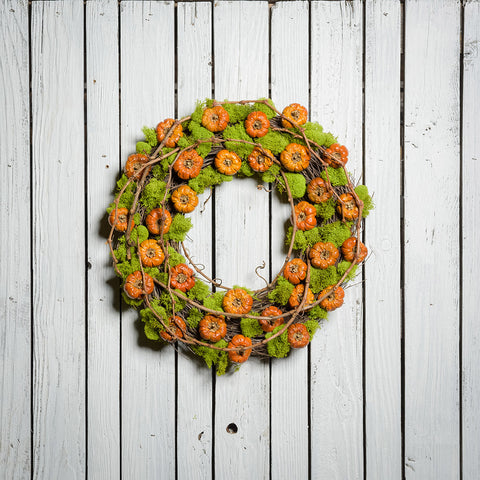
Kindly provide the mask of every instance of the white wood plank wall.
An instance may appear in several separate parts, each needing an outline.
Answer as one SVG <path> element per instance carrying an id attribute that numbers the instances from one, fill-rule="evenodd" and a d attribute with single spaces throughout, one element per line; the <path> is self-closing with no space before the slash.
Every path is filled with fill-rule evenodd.
<path id="1" fill-rule="evenodd" d="M 219 479 L 228 478 L 348 480 L 453 479 L 480 479 L 480 307 L 476 275 L 480 267 L 479 229 L 480 7 L 479 0 L 325 0 L 268 2 L 263 0 L 186 2 L 127 0 L 4 0 L 0 4 L 0 221 L 4 242 L 0 251 L 0 479 L 76 479 Z M 280 109 L 295 101 L 308 107 L 311 116 L 350 148 L 349 170 L 372 190 L 377 207 L 367 220 L 364 235 L 371 256 L 347 292 L 345 306 L 329 317 L 308 349 L 297 351 L 287 360 L 249 361 L 234 374 L 218 377 L 184 352 L 157 346 L 146 340 L 136 312 L 122 304 L 105 243 L 107 229 L 105 212 L 117 177 L 146 126 L 193 112 L 196 100 L 213 96 L 220 100 L 271 96 Z M 265 260 L 267 274 L 275 274 L 283 262 L 284 221 L 289 215 L 289 206 L 245 178 L 219 187 L 209 201 L 192 215 L 194 226 L 186 245 L 195 260 L 228 285 L 263 286 L 253 270 Z"/>

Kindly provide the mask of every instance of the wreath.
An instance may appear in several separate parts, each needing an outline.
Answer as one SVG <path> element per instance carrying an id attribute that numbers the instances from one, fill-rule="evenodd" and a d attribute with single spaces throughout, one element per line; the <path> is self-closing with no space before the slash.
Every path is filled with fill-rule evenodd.
<path id="1" fill-rule="evenodd" d="M 322 320 L 327 318 L 327 313 L 343 305 L 345 284 L 354 277 L 358 264 L 367 257 L 367 249 L 360 239 L 362 221 L 373 207 L 372 199 L 365 185 L 354 186 L 347 169 L 348 150 L 316 122 L 307 122 L 307 108 L 295 103 L 279 112 L 270 99 L 231 102 L 208 99 L 198 103 L 192 114 L 178 120 L 165 119 L 154 129 L 143 127 L 145 139 L 136 144 L 137 152 L 128 157 L 123 174 L 117 183 L 115 199 L 107 210 L 111 227 L 108 242 L 115 272 L 122 280 L 122 296 L 126 303 L 139 309 L 146 337 L 151 340 L 181 344 L 204 359 L 208 367 L 215 366 L 218 375 L 224 374 L 228 366 L 243 363 L 252 355 L 282 358 L 288 356 L 290 350 L 307 346 Z M 254 291 L 242 286 L 225 287 L 219 279 L 208 278 L 202 265 L 196 264 L 183 243 L 192 224 L 187 215 L 199 206 L 198 194 L 235 177 L 258 176 L 261 182 L 270 184 L 288 199 L 291 210 L 290 226 L 286 233 L 287 254 L 281 269 L 265 287 Z"/>

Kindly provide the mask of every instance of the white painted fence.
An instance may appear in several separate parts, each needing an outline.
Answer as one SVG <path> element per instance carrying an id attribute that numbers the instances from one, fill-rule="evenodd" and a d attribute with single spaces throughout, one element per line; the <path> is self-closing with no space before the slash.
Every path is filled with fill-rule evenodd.
<path id="1" fill-rule="evenodd" d="M 480 478 L 480 299 L 476 273 L 480 270 L 480 188 L 480 1 L 436 0 L 266 1 L 171 2 L 114 0 L 53 1 L 3 0 L 0 6 L 0 224 L 2 228 L 0 258 L 1 321 L 0 326 L 0 478 L 73 479 L 154 479 L 259 478 L 473 480 Z M 135 312 L 121 305 L 105 242 L 105 208 L 111 200 L 114 181 L 145 125 L 155 126 L 162 118 L 190 113 L 197 99 L 213 95 L 220 99 L 271 96 L 280 108 L 294 101 L 307 105 L 313 119 L 335 132 L 351 151 L 350 169 L 372 189 L 377 207 L 366 223 L 365 240 L 371 253 L 357 285 L 347 290 L 347 303 L 320 329 L 308 350 L 296 352 L 287 361 L 249 361 L 236 374 L 218 378 L 174 348 L 153 348 L 143 337 Z M 203 212 L 194 213 L 191 252 L 227 283 L 257 284 L 254 267 L 271 258 L 273 272 L 280 268 L 285 209 L 248 179 L 219 188 Z"/>

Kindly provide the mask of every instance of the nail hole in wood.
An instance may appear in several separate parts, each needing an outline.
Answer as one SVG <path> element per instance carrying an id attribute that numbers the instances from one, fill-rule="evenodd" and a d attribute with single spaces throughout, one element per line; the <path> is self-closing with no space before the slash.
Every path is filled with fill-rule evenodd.
<path id="1" fill-rule="evenodd" d="M 231 423 L 227 426 L 226 431 L 231 434 L 236 434 L 238 432 L 238 428 L 236 424 L 235 423 Z"/>

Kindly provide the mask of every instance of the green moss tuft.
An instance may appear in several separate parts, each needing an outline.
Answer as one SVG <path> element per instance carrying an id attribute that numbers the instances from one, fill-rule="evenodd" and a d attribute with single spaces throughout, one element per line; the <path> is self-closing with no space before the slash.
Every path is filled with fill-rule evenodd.
<path id="1" fill-rule="evenodd" d="M 306 137 L 310 140 L 320 145 L 324 145 L 327 135 L 323 131 L 323 127 L 316 122 L 308 122 L 303 125 L 304 132 Z"/>
<path id="2" fill-rule="evenodd" d="M 304 323 L 304 324 L 308 331 L 310 336 L 310 341 L 311 341 L 319 326 L 318 322 L 314 320 L 306 320 Z"/>
<path id="3" fill-rule="evenodd" d="M 275 288 L 268 293 L 268 298 L 271 302 L 280 304 L 281 305 L 286 305 L 291 295 L 295 285 L 292 284 L 286 279 L 282 276 L 279 276 L 276 284 Z"/>
<path id="4" fill-rule="evenodd" d="M 345 240 L 351 236 L 351 231 L 350 229 L 352 224 L 350 222 L 342 223 L 341 221 L 337 221 L 332 223 L 325 225 L 320 228 L 320 236 L 323 242 L 330 242 L 334 244 L 338 249 Z"/>
<path id="5" fill-rule="evenodd" d="M 287 356 L 291 348 L 288 339 L 288 328 L 281 335 L 275 338 L 267 343 L 267 350 L 270 356 L 278 358 L 283 358 Z M 269 338 L 283 328 L 285 326 L 281 325 L 272 330 L 274 332 L 267 333 L 264 337 Z"/>
<path id="6" fill-rule="evenodd" d="M 142 221 L 141 218 L 140 214 L 138 212 L 136 213 L 135 213 L 133 217 L 134 223 L 136 225 L 140 225 Z"/>
<path id="7" fill-rule="evenodd" d="M 141 320 L 145 323 L 144 328 L 145 334 L 148 339 L 153 340 L 160 340 L 159 332 L 163 331 L 165 329 L 161 322 L 149 308 L 146 308 L 140 311 L 140 316 Z M 152 308 L 166 323 L 167 319 L 167 315 L 165 310 L 159 303 L 157 299 L 154 299 L 149 302 Z"/>
<path id="8" fill-rule="evenodd" d="M 126 188 L 124 192 L 119 199 L 118 208 L 125 208 L 130 209 L 133 203 L 135 194 L 136 183 L 132 181 Z M 128 179 L 124 173 L 121 178 L 117 181 L 117 185 L 115 193 L 118 194 L 123 187 L 124 187 L 128 180 Z M 116 203 L 112 202 L 107 209 L 107 213 L 111 213 L 115 208 L 115 204 Z"/>
<path id="9" fill-rule="evenodd" d="M 308 311 L 308 315 L 310 319 L 315 320 L 327 319 L 328 314 L 329 313 L 318 305 Z"/>
<path id="10" fill-rule="evenodd" d="M 127 305 L 132 306 L 135 308 L 137 308 L 143 304 L 143 299 L 141 299 L 137 300 L 129 298 L 123 290 L 122 292 L 122 298 Z"/>
<path id="11" fill-rule="evenodd" d="M 320 176 L 327 181 L 327 173 L 328 173 L 328 177 L 332 186 L 342 186 L 347 184 L 348 182 L 345 172 L 341 167 L 337 168 L 333 168 L 329 166 L 326 170 L 328 171 L 323 170 Z"/>
<path id="12" fill-rule="evenodd" d="M 168 263 L 170 267 L 173 267 L 177 265 L 182 263 L 186 263 L 186 262 L 185 258 L 172 247 L 168 247 L 167 251 L 168 253 Z"/>
<path id="13" fill-rule="evenodd" d="M 188 147 L 194 143 L 188 136 L 185 135 L 181 137 L 180 138 L 177 142 L 177 146 L 183 149 Z"/>
<path id="14" fill-rule="evenodd" d="M 152 178 L 149 183 L 145 186 L 141 195 L 139 201 L 146 209 L 148 212 L 155 208 L 160 206 L 164 198 L 168 199 L 169 195 L 165 196 L 166 186 L 166 182 L 159 180 L 155 178 Z"/>
<path id="15" fill-rule="evenodd" d="M 304 235 L 307 247 L 311 247 L 316 243 L 321 241 L 320 231 L 320 227 L 316 227 L 312 229 L 304 232 Z"/>
<path id="16" fill-rule="evenodd" d="M 222 174 L 209 165 L 203 169 L 201 171 L 198 176 L 188 181 L 188 186 L 198 193 L 203 193 L 206 188 L 210 188 L 216 185 L 218 185 L 226 181 L 231 181 L 233 177 L 231 176 Z"/>
<path id="17" fill-rule="evenodd" d="M 191 115 L 191 117 L 192 121 L 197 122 L 195 123 L 201 124 L 203 114 L 204 110 L 206 107 L 206 103 L 201 101 L 197 101 L 195 110 L 194 111 Z"/>
<path id="18" fill-rule="evenodd" d="M 152 169 L 152 173 L 153 177 L 159 180 L 164 180 L 168 172 L 168 168 L 166 169 L 165 170 L 161 164 L 155 164 Z"/>
<path id="19" fill-rule="evenodd" d="M 156 130 L 155 129 L 144 126 L 142 129 L 143 134 L 144 132 L 146 142 L 153 147 L 155 147 L 158 143 Z"/>
<path id="20" fill-rule="evenodd" d="M 190 132 L 190 135 L 188 140 L 190 144 L 194 143 L 199 140 L 209 139 L 213 137 L 214 133 L 203 127 L 201 124 L 194 121 L 189 121 L 188 128 Z M 212 147 L 212 143 L 208 142 L 199 145 L 196 149 L 199 155 L 203 157 L 203 158 L 210 153 Z"/>
<path id="21" fill-rule="evenodd" d="M 124 174 L 123 173 L 121 177 L 116 183 L 116 193 L 117 193 L 126 185 L 129 180 L 127 176 Z M 128 188 L 132 188 L 136 185 L 135 182 L 132 182 Z"/>
<path id="22" fill-rule="evenodd" d="M 276 116 L 277 115 L 275 111 L 267 105 L 263 103 L 254 103 L 252 107 L 252 111 L 260 111 L 266 114 L 267 118 L 270 119 Z M 272 106 L 271 107 L 275 108 L 275 106 L 272 100 L 270 99 L 262 98 L 259 100 L 267 100 L 267 103 Z"/>
<path id="23" fill-rule="evenodd" d="M 194 307 L 192 308 L 191 308 L 188 315 L 186 319 L 187 321 L 188 326 L 192 329 L 196 329 L 203 318 L 203 316 L 202 312 L 198 309 Z"/>
<path id="24" fill-rule="evenodd" d="M 133 254 L 130 261 L 126 260 L 117 264 L 117 269 L 120 273 L 121 277 L 125 280 L 127 276 L 134 272 L 138 270 L 140 270 L 140 262 L 137 255 Z"/>
<path id="25" fill-rule="evenodd" d="M 254 176 L 256 172 L 252 169 L 246 161 L 242 161 L 242 164 L 240 169 L 238 173 L 238 176 L 250 177 Z M 268 173 L 269 169 L 267 172 L 264 173 Z"/>
<path id="26" fill-rule="evenodd" d="M 171 225 L 168 233 L 164 235 L 164 240 L 172 240 L 176 242 L 180 242 L 185 240 L 186 235 L 192 227 L 192 223 L 190 219 L 179 213 L 173 217 Z"/>
<path id="27" fill-rule="evenodd" d="M 250 105 L 232 104 L 224 104 L 223 107 L 229 114 L 229 122 L 232 124 L 243 121 L 247 118 L 248 114 L 252 112 L 252 108 Z"/>
<path id="28" fill-rule="evenodd" d="M 364 219 L 370 212 L 374 207 L 374 205 L 373 200 L 368 191 L 368 188 L 364 185 L 360 185 L 355 188 L 355 191 L 360 199 L 361 200 L 363 201 L 364 205 L 362 215 Z"/>
<path id="29" fill-rule="evenodd" d="M 223 312 L 223 299 L 225 294 L 222 292 L 216 292 L 204 299 L 203 304 L 205 307 L 213 310 Z"/>
<path id="30" fill-rule="evenodd" d="M 195 353 L 203 358 L 208 368 L 211 368 L 214 364 L 217 368 L 217 375 L 222 375 L 225 373 L 228 363 L 228 357 L 227 352 L 210 348 L 205 346 L 192 346 L 192 349 Z M 213 344 L 214 345 L 220 348 L 225 348 L 228 344 L 225 340 L 221 340 Z"/>
<path id="31" fill-rule="evenodd" d="M 257 319 L 251 318 L 242 318 L 240 324 L 243 335 L 250 338 L 258 336 L 263 334 L 263 330 L 260 325 Z"/>
<path id="32" fill-rule="evenodd" d="M 293 198 L 301 198 L 305 195 L 306 189 L 306 182 L 305 178 L 303 174 L 295 173 L 290 173 L 286 172 L 285 175 Z M 278 184 L 278 188 L 281 194 L 286 190 L 284 181 L 282 177 Z"/>
<path id="33" fill-rule="evenodd" d="M 287 134 L 278 132 L 268 132 L 265 136 L 256 139 L 256 142 L 261 144 L 265 148 L 270 150 L 274 155 L 278 155 L 285 149 L 287 145 L 293 141 L 293 137 Z"/>
<path id="34" fill-rule="evenodd" d="M 336 199 L 333 197 L 328 200 L 319 204 L 315 204 L 315 207 L 317 211 L 317 216 L 318 216 L 324 220 L 328 220 L 335 214 L 336 208 Z"/>
<path id="35" fill-rule="evenodd" d="M 337 282 L 337 271 L 335 266 L 331 266 L 326 269 L 318 269 L 311 266 L 310 273 L 310 287 L 313 293 L 316 294 L 320 292 L 327 287 L 331 285 L 335 285 Z"/>
<path id="36" fill-rule="evenodd" d="M 337 268 L 338 276 L 337 283 L 340 279 L 345 273 L 352 263 L 345 260 L 338 263 Z M 355 276 L 358 266 L 359 265 L 355 265 L 352 269 L 348 274 L 344 281 L 345 283 L 351 281 Z"/>
<path id="37" fill-rule="evenodd" d="M 138 226 L 134 228 L 133 228 L 131 232 L 130 237 L 131 242 L 135 245 L 137 245 L 137 240 L 138 238 L 138 243 L 142 243 L 144 241 L 148 239 L 149 234 L 148 230 L 145 226 L 141 225 Z"/>
<path id="38" fill-rule="evenodd" d="M 136 152 L 141 154 L 148 155 L 150 154 L 152 150 L 152 146 L 148 143 L 146 142 L 140 141 L 136 143 Z"/>
<path id="39" fill-rule="evenodd" d="M 272 183 L 276 181 L 280 171 L 280 166 L 276 164 L 273 164 L 269 169 L 261 174 L 261 178 L 262 182 L 268 183 Z"/>
<path id="40" fill-rule="evenodd" d="M 295 237 L 293 245 L 293 249 L 296 250 L 300 250 L 304 252 L 308 245 L 305 236 L 304 232 L 300 230 L 296 230 Z M 285 243 L 286 245 L 290 245 L 291 240 L 293 231 L 293 227 L 289 227 L 287 231 Z"/>
<path id="41" fill-rule="evenodd" d="M 197 300 L 202 302 L 210 293 L 210 289 L 208 285 L 202 281 L 198 279 L 197 278 L 194 287 L 188 291 L 188 297 L 192 299 Z"/>
<path id="42" fill-rule="evenodd" d="M 165 290 L 159 295 L 158 300 L 159 304 L 164 307 L 169 316 L 173 313 L 173 302 L 169 292 Z M 178 312 L 184 309 L 186 305 L 186 301 L 180 298 L 172 293 L 172 295 L 175 301 L 175 312 Z M 178 293 L 183 294 L 179 289 L 173 290 Z"/>
<path id="43" fill-rule="evenodd" d="M 127 251 L 125 241 L 126 240 L 125 236 L 121 236 L 123 237 L 120 237 L 118 242 L 117 247 L 114 251 L 115 256 L 118 262 L 124 262 L 126 259 L 126 255 Z"/>
<path id="44" fill-rule="evenodd" d="M 323 145 L 327 147 L 330 147 L 332 144 L 337 143 L 337 137 L 336 137 L 331 133 L 326 133 L 326 136 Z"/>
<path id="45" fill-rule="evenodd" d="M 144 332 L 146 337 L 150 340 L 157 341 L 161 338 L 155 329 L 150 326 L 150 324 L 146 323 L 144 326 Z"/>
<path id="46" fill-rule="evenodd" d="M 253 142 L 253 140 L 246 132 L 244 125 L 241 122 L 236 124 L 230 125 L 225 129 L 223 134 L 224 138 L 237 139 Z M 232 142 L 225 142 L 225 148 L 232 151 L 236 153 L 242 158 L 246 159 L 254 149 L 253 145 L 231 141 Z"/>

